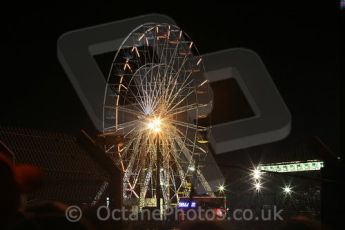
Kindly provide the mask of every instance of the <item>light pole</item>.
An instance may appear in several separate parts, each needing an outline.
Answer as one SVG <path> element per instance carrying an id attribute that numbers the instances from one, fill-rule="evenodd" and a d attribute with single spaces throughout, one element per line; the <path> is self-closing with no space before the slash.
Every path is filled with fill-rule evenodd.
<path id="1" fill-rule="evenodd" d="M 156 205 L 159 210 L 160 210 L 161 204 L 160 205 L 161 194 L 161 190 L 160 185 L 161 187 L 160 180 L 160 170 L 161 158 L 159 142 L 159 138 L 157 136 L 157 164 L 156 181 Z"/>

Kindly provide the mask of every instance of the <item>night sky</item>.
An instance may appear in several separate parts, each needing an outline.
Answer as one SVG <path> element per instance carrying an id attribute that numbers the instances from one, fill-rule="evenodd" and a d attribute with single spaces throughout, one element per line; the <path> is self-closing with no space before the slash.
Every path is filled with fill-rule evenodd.
<path id="1" fill-rule="evenodd" d="M 57 59 L 56 50 L 56 40 L 62 33 L 72 30 L 149 13 L 162 13 L 171 16 L 183 30 L 187 32 L 197 45 L 201 54 L 228 48 L 245 47 L 252 49 L 260 55 L 292 114 L 292 132 L 301 135 L 318 135 L 335 153 L 339 153 L 340 111 L 340 32 L 341 24 L 340 13 L 335 4 L 316 9 L 314 5 L 306 7 L 291 4 L 287 1 L 282 1 L 276 6 L 256 4 L 242 4 L 214 5 L 199 2 L 190 5 L 167 2 L 163 5 L 157 5 L 150 1 L 125 5 L 126 1 L 119 4 L 115 1 L 108 3 L 102 1 L 86 2 L 79 4 L 60 1 L 49 5 L 11 3 L 10 7 L 2 4 L 2 14 L 1 71 L 0 104 L 1 102 L 0 125 L 22 126 L 71 133 L 76 133 L 80 128 L 90 127 L 90 122 L 80 101 Z"/>

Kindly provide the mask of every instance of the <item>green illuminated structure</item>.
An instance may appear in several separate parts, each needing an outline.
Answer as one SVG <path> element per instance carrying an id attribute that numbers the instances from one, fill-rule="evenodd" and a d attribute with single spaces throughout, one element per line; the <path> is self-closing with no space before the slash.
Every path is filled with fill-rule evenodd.
<path id="1" fill-rule="evenodd" d="M 323 161 L 315 160 L 308 160 L 310 161 L 302 162 L 298 161 L 292 162 L 286 162 L 282 163 L 270 164 L 258 165 L 258 169 L 262 171 L 277 172 L 283 172 L 281 173 L 290 172 L 313 171 L 320 170 L 323 166 L 324 168 L 324 163 Z"/>

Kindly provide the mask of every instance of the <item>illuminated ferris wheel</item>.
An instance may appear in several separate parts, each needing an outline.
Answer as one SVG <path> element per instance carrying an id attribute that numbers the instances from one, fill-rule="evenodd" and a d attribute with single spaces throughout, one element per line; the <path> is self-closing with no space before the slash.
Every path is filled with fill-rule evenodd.
<path id="1" fill-rule="evenodd" d="M 164 205 L 169 206 L 175 204 L 183 196 L 188 196 L 191 190 L 191 182 L 200 183 L 206 191 L 211 192 L 210 186 L 202 175 L 200 168 L 208 150 L 206 136 L 207 128 L 199 124 L 202 119 L 206 119 L 212 108 L 212 99 L 210 87 L 204 75 L 204 68 L 202 60 L 193 42 L 180 28 L 174 25 L 149 23 L 139 26 L 130 33 L 122 43 L 115 56 L 107 81 L 103 109 L 103 135 L 107 137 L 105 151 L 113 160 L 123 173 L 123 199 L 124 205 L 138 205 L 139 207 Z"/>

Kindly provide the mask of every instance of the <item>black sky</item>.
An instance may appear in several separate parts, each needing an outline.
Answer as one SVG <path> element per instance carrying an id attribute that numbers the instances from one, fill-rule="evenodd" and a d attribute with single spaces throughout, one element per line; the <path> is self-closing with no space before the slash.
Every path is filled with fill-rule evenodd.
<path id="1" fill-rule="evenodd" d="M 137 3 L 124 1 L 120 4 L 114 1 L 108 3 L 100 1 L 77 3 L 59 1 L 50 5 L 13 3 L 9 6 L 5 5 L 1 7 L 2 14 L 1 71 L 0 101 L 1 105 L 0 124 L 15 125 L 74 133 L 80 129 L 90 125 L 87 115 L 56 57 L 56 40 L 64 32 L 84 27 L 154 12 L 166 14 L 175 19 L 178 25 L 186 31 L 198 46 L 201 53 L 205 53 L 233 47 L 246 47 L 254 50 L 260 55 L 291 112 L 293 120 L 293 132 L 305 135 L 317 135 L 336 152 L 339 152 L 340 108 L 340 14 L 345 12 L 337 11 L 335 5 L 315 8 L 311 5 L 305 8 L 283 0 L 279 5 L 243 4 L 212 5 L 214 1 L 186 5 L 185 1 L 180 4 L 169 2 L 158 4 L 149 1 Z"/>

